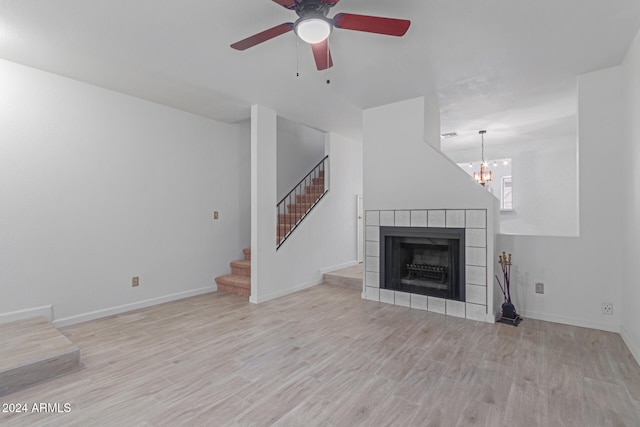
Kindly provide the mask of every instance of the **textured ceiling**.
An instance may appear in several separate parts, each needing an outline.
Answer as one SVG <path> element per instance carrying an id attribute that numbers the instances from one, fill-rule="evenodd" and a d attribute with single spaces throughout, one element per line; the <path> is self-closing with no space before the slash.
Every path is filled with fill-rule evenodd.
<path id="1" fill-rule="evenodd" d="M 477 139 L 477 129 L 488 128 L 487 143 L 497 143 L 560 132 L 574 132 L 576 75 L 619 64 L 640 26 L 640 2 L 636 0 L 429 0 L 342 0 L 329 15 L 344 12 L 412 19 L 412 25 L 405 37 L 399 38 L 336 29 L 329 38 L 335 66 L 326 72 L 316 72 L 310 48 L 290 33 L 243 52 L 230 49 L 229 44 L 280 23 L 294 21 L 297 15 L 269 0 L 220 1 L 186 0 L 90 1 L 84 0 L 1 0 L 0 5 L 0 57 L 223 121 L 236 121 L 249 117 L 249 105 L 259 103 L 274 108 L 283 117 L 324 130 L 329 130 L 360 139 L 362 109 L 423 95 L 438 97 L 442 114 L 442 132 L 457 131 L 461 136 L 444 142 L 447 147 L 462 147 Z"/>

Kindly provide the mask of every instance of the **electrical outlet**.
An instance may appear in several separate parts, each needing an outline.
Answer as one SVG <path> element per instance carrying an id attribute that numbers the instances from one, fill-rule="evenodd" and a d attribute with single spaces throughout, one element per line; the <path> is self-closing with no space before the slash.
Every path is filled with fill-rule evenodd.
<path id="1" fill-rule="evenodd" d="M 219 213 L 218 211 L 214 211 L 213 218 L 215 220 L 219 219 Z"/>
<path id="2" fill-rule="evenodd" d="M 139 278 L 140 277 L 136 276 L 132 278 L 132 287 L 136 287 L 139 286 Z"/>
<path id="3" fill-rule="evenodd" d="M 538 283 L 535 283 L 535 293 L 540 294 L 544 294 L 544 283 L 540 282 L 536 282 Z"/>
<path id="4" fill-rule="evenodd" d="M 604 303 L 603 302 L 602 307 L 603 314 L 609 315 L 613 315 L 613 303 Z"/>

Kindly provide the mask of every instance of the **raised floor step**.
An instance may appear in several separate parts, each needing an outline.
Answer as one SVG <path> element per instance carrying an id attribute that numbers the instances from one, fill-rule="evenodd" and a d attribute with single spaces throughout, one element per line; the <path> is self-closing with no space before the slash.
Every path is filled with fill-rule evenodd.
<path id="1" fill-rule="evenodd" d="M 0 324 L 0 377 L 0 396 L 11 393 L 39 382 L 71 372 L 80 366 L 80 349 L 42 317 L 35 317 L 27 319 Z"/>
<path id="2" fill-rule="evenodd" d="M 363 286 L 364 264 L 362 263 L 353 266 L 340 269 L 332 272 L 324 273 L 323 278 L 323 283 L 341 286 L 349 288 L 359 289 L 361 290 Z"/>

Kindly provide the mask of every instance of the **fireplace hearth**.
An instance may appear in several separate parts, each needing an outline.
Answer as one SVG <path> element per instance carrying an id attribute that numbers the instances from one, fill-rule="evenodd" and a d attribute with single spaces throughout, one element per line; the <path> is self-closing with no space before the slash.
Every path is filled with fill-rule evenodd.
<path id="1" fill-rule="evenodd" d="M 409 227 L 380 227 L 380 287 L 386 289 L 414 294 L 419 294 L 465 302 L 465 228 Z"/>

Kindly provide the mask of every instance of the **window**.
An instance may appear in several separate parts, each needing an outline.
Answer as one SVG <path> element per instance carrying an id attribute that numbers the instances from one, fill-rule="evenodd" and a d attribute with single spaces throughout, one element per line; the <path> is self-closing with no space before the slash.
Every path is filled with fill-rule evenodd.
<path id="1" fill-rule="evenodd" d="M 503 176 L 501 180 L 501 211 L 509 211 L 513 210 L 512 191 L 512 176 Z"/>

